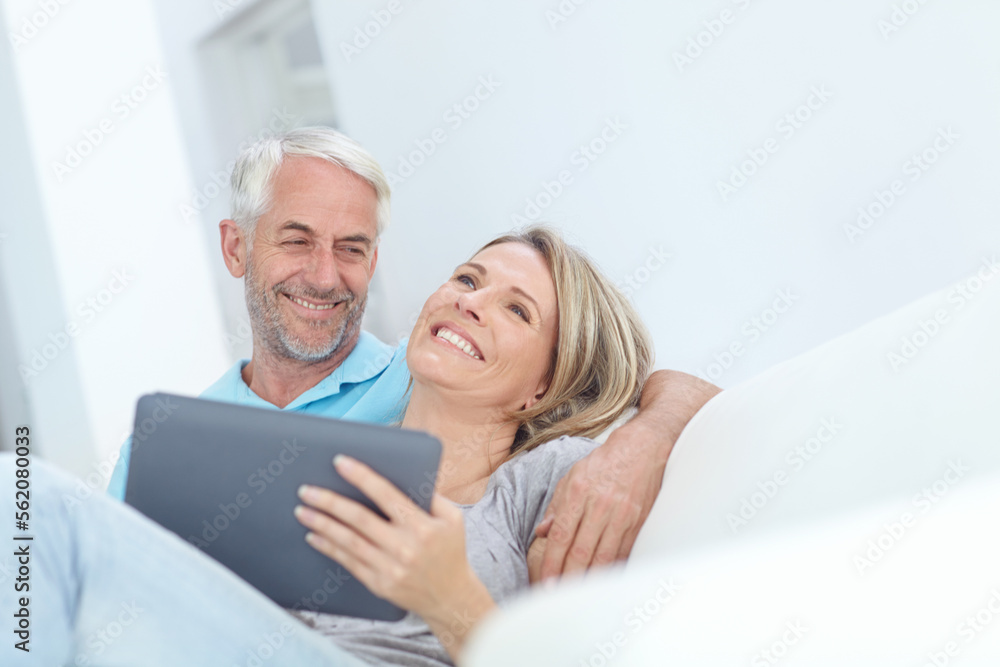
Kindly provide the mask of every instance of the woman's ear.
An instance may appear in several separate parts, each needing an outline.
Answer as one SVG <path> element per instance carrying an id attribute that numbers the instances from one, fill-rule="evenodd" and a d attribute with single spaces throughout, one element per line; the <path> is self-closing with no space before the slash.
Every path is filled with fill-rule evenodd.
<path id="1" fill-rule="evenodd" d="M 522 409 L 529 409 L 539 402 L 544 396 L 548 388 L 547 383 L 544 383 L 536 393 L 536 394 L 527 400 Z"/>

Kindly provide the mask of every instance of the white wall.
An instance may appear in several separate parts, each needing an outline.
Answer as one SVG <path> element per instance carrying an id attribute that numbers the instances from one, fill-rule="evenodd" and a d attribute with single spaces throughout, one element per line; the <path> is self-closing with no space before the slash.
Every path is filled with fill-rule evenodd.
<path id="1" fill-rule="evenodd" d="M 74 346 L 45 350 L 55 355 L 45 372 L 32 377 L 30 382 L 22 382 L 18 366 L 30 362 L 30 349 L 40 350 L 46 345 L 53 345 L 48 336 L 63 334 L 65 306 L 60 288 L 47 225 L 42 224 L 44 216 L 34 157 L 26 137 L 25 117 L 22 111 L 12 51 L 0 48 L 0 144 L 4 149 L 0 168 L 0 293 L 0 376 L 3 380 L 0 392 L 0 441 L 5 449 L 14 449 L 16 427 L 28 426 L 31 449 L 41 455 L 61 458 L 66 466 L 84 469 L 90 459 L 89 420 L 84 405 Z M 6 23 L 0 11 L 0 32 L 7 34 Z M 61 400 L 53 401 L 45 398 L 58 394 Z"/>
<path id="2" fill-rule="evenodd" d="M 113 455 L 130 429 L 137 396 L 156 389 L 195 394 L 222 372 L 228 360 L 223 347 L 221 318 L 202 233 L 179 218 L 176 202 L 193 189 L 182 145 L 169 70 L 165 70 L 156 21 L 149 1 L 100 0 L 68 4 L 7 0 L 2 5 L 7 30 L 4 48 L 11 67 L 0 73 L 12 109 L 20 108 L 24 133 L 22 150 L 4 155 L 5 169 L 22 173 L 4 189 L 21 190 L 19 215 L 8 223 L 14 231 L 4 249 L 4 286 L 16 320 L 18 360 L 32 372 L 3 377 L 5 392 L 26 385 L 32 429 L 48 436 L 40 453 L 83 476 Z M 32 366 L 36 351 L 52 356 Z M 55 338 L 66 342 L 53 349 Z"/>
<path id="3" fill-rule="evenodd" d="M 984 0 L 929 3 L 859 0 L 830 3 L 783 0 L 694 3 L 627 1 L 454 3 L 437 0 L 398 0 L 391 21 L 355 53 L 357 31 L 390 7 L 387 2 L 313 2 L 343 125 L 392 171 L 438 127 L 447 138 L 394 192 L 394 224 L 384 243 L 379 270 L 395 291 L 391 311 L 397 331 L 448 270 L 489 236 L 512 227 L 512 218 L 562 170 L 569 170 L 573 183 L 539 216 L 565 229 L 617 279 L 646 279 L 634 296 L 656 339 L 659 365 L 707 374 L 715 355 L 740 342 L 744 354 L 711 376 L 726 387 L 978 269 L 983 257 L 1000 251 L 997 191 L 1000 138 L 1000 5 Z M 844 228 L 897 178 L 906 189 L 874 225 L 851 243 Z M 776 151 L 726 202 L 716 186 L 770 138 Z M 940 128 L 952 128 L 959 138 L 919 179 L 911 182 L 903 163 L 932 145 Z M 577 149 L 599 135 L 607 119 L 619 118 L 627 127 L 584 172 L 573 161 Z M 444 116 L 452 105 L 473 94 L 482 75 L 501 83 L 458 128 Z M 754 340 L 752 319 L 771 307 L 780 290 L 791 290 L 793 305 Z M 898 29 L 883 37 L 878 22 L 892 20 L 895 5 L 918 10 Z M 779 122 L 809 100 L 813 90 L 829 91 L 798 112 L 807 119 L 797 130 Z M 707 46 L 679 68 L 673 56 L 699 38 Z M 673 256 L 660 270 L 647 274 L 644 265 L 661 246 Z M 547 12 L 573 8 L 565 21 L 551 22 Z"/>
<path id="4" fill-rule="evenodd" d="M 437 0 L 312 2 L 339 120 L 395 174 L 417 145 L 445 137 L 423 163 L 394 187 L 394 223 L 384 239 L 369 327 L 387 339 L 404 333 L 424 298 L 474 247 L 528 215 L 525 198 L 545 198 L 544 185 L 566 170 L 569 182 L 541 214 L 590 251 L 615 280 L 642 282 L 634 296 L 656 339 L 659 365 L 708 374 L 714 357 L 739 342 L 744 354 L 710 375 L 720 386 L 730 385 L 973 271 L 1000 248 L 996 191 L 1000 137 L 1000 6 L 987 1 L 847 0 L 837 4 L 786 0 L 679 3 L 585 0 L 448 3 Z M 108 287 L 117 269 L 135 278 L 80 330 L 40 376 L 22 384 L 0 357 L 4 397 L 22 391 L 24 405 L 0 410 L 25 412 L 56 458 L 81 474 L 117 448 L 138 395 L 156 388 L 194 394 L 209 384 L 248 346 L 229 346 L 243 312 L 241 287 L 220 268 L 216 225 L 227 209 L 221 192 L 192 220 L 180 213 L 231 159 L 243 126 L 221 108 L 206 59 L 212 37 L 246 13 L 266 10 L 270 1 L 222 0 L 232 13 L 203 0 L 100 0 L 64 4 L 21 46 L 11 42 L 41 10 L 34 0 L 1 0 L 8 38 L 0 65 L 4 141 L 0 257 L 5 301 L 15 320 L 7 333 L 22 364 Z M 851 243 L 843 228 L 897 178 L 905 190 L 871 228 Z M 62 181 L 52 167 L 106 117 L 114 130 Z M 716 185 L 771 138 L 777 151 L 725 202 Z M 959 138 L 914 182 L 903 164 L 933 144 L 938 129 L 950 127 Z M 783 289 L 795 300 L 768 330 L 752 341 L 743 327 L 770 307 Z M 148 66 L 168 72 L 124 118 L 115 110 L 115 100 L 141 84 Z M 578 148 L 598 137 L 611 119 L 607 150 L 582 172 Z M 919 9 L 898 30 L 883 37 L 878 26 L 902 6 Z M 674 55 L 699 38 L 705 45 L 689 65 L 678 67 Z M 792 135 L 777 123 L 797 110 L 810 116 Z M 476 110 L 463 119 L 449 109 L 479 91 Z M 376 35 L 350 55 L 343 48 L 367 27 Z M 816 88 L 830 93 L 815 110 L 800 109 Z M 560 7 L 573 10 L 564 22 L 550 22 Z M 374 11 L 387 25 L 370 27 Z"/>

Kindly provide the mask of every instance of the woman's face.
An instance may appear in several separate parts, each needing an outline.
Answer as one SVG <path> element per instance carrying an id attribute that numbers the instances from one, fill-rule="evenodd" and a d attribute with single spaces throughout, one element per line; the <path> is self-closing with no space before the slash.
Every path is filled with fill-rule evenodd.
<path id="1" fill-rule="evenodd" d="M 407 350 L 407 362 L 415 382 L 463 392 L 462 403 L 471 406 L 489 406 L 508 412 L 532 405 L 547 388 L 545 382 L 558 334 L 558 314 L 555 288 L 545 260 L 535 249 L 521 243 L 504 243 L 485 249 L 455 270 L 452 277 L 428 298 L 412 333 Z"/>

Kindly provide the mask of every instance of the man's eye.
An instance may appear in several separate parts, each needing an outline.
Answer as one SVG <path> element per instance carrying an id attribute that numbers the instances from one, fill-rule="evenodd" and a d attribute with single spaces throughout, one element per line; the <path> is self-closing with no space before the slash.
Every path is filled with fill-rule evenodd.
<path id="1" fill-rule="evenodd" d="M 359 246 L 352 246 L 347 245 L 343 246 L 338 246 L 336 251 L 347 261 L 364 261 L 367 257 L 367 251 L 363 248 Z"/>
<path id="2" fill-rule="evenodd" d="M 303 239 L 294 239 L 283 242 L 286 245 L 293 245 L 304 246 L 307 242 Z"/>

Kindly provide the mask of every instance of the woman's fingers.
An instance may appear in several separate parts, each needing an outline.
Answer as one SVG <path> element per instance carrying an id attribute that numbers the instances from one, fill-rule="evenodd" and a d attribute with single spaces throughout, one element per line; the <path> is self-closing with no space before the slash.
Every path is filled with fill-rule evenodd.
<path id="1" fill-rule="evenodd" d="M 431 499 L 432 516 L 412 504 L 414 516 L 391 522 L 362 505 L 326 489 L 306 487 L 300 492 L 305 504 L 296 508 L 295 517 L 310 530 L 307 540 L 317 550 L 339 563 L 374 593 L 407 609 L 424 609 L 429 600 L 453 583 L 453 578 L 467 567 L 464 542 L 464 515 L 461 509 L 437 493 Z M 357 481 L 362 491 L 378 494 L 377 481 L 370 479 Z M 352 483 L 361 476 L 355 471 L 344 476 Z"/>
<path id="2" fill-rule="evenodd" d="M 390 482 L 366 465 L 350 457 L 339 455 L 334 459 L 334 465 L 338 473 L 375 503 L 391 521 L 403 521 L 417 511 L 422 511 L 403 493 Z"/>
<path id="3" fill-rule="evenodd" d="M 302 486 L 299 491 L 300 499 L 323 515 L 315 518 L 316 526 L 321 529 L 329 525 L 330 517 L 340 524 L 348 526 L 371 542 L 377 545 L 387 545 L 393 541 L 393 532 L 387 522 L 362 504 L 327 489 L 311 486 Z"/>
<path id="4" fill-rule="evenodd" d="M 294 513 L 299 522 L 310 530 L 306 537 L 307 542 L 317 550 L 343 565 L 360 579 L 360 571 L 366 568 L 378 568 L 384 566 L 385 557 L 382 550 L 348 527 L 343 525 L 321 512 L 305 506 L 297 506 Z"/>
<path id="5" fill-rule="evenodd" d="M 435 520 L 383 477 L 356 460 L 339 457 L 334 463 L 342 477 L 371 499 L 391 520 L 386 520 L 364 505 L 328 489 L 306 485 L 300 488 L 299 495 L 305 505 L 296 509 L 296 518 L 314 533 L 309 544 L 340 563 L 371 588 L 391 573 L 398 574 L 400 566 L 407 567 L 414 561 L 418 553 L 427 548 L 427 543 L 435 532 L 433 525 Z M 462 522 L 461 510 L 440 497 L 433 497 L 432 502 L 437 510 L 451 519 L 449 523 Z M 363 566 L 374 567 L 363 579 L 355 570 Z"/>
<path id="6" fill-rule="evenodd" d="M 392 557 L 377 546 L 366 542 L 363 538 L 346 526 L 337 526 L 335 521 L 321 529 L 311 530 L 306 536 L 307 542 L 316 550 L 340 564 L 356 579 L 373 593 L 378 596 L 398 604 L 399 600 L 394 599 L 391 576 L 400 569 Z M 296 509 L 296 517 L 306 526 L 320 519 L 321 512 L 301 506 Z"/>

